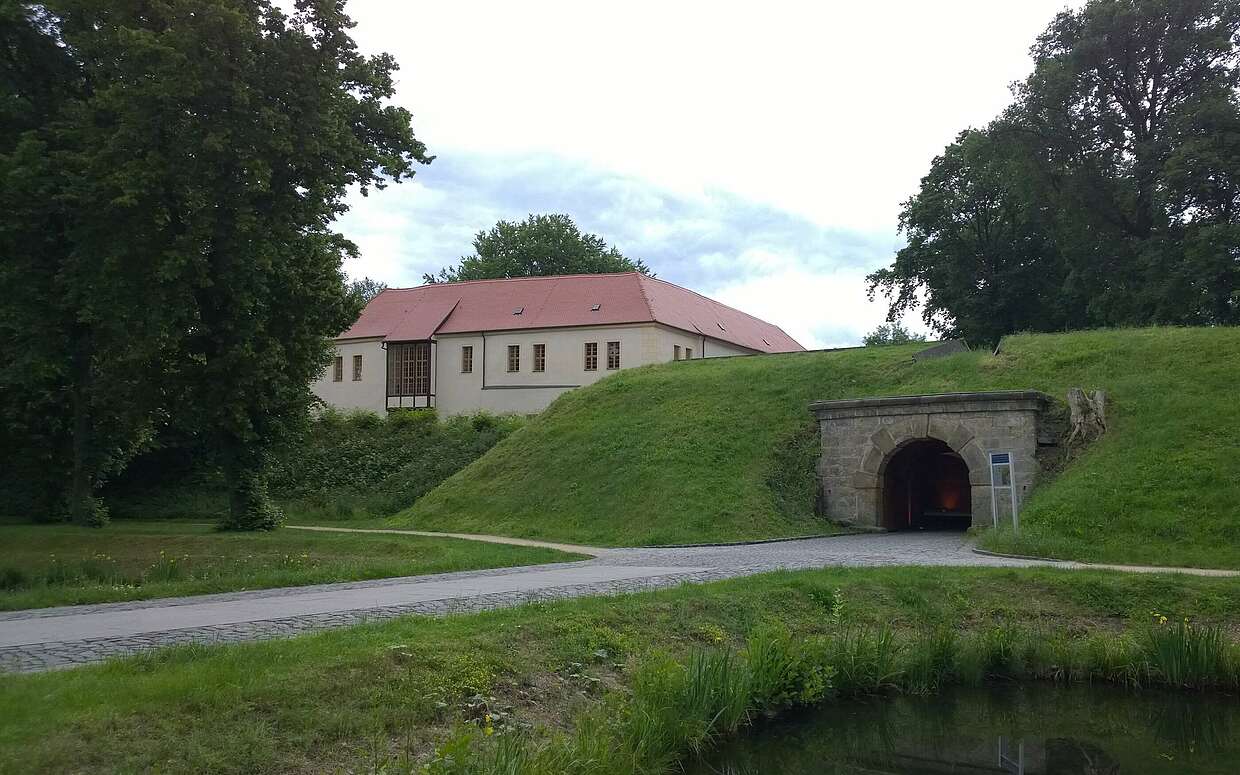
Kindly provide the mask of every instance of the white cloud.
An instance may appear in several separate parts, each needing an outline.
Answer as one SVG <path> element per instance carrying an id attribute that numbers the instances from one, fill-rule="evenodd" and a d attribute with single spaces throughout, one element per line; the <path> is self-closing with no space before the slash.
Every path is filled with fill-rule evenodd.
<path id="1" fill-rule="evenodd" d="M 1008 85 L 1029 72 L 1028 48 L 1065 0 L 1024 0 L 1020 2 L 892 0 L 882 4 L 789 2 L 746 3 L 636 0 L 627 3 L 533 2 L 396 3 L 389 0 L 352 0 L 346 8 L 358 23 L 354 33 L 364 52 L 390 51 L 401 65 L 396 101 L 413 111 L 415 132 L 440 159 L 407 183 L 356 201 L 341 227 L 364 251 L 347 269 L 405 285 L 469 252 L 473 234 L 502 218 L 521 218 L 530 212 L 568 212 L 583 228 L 601 233 L 627 254 L 646 258 L 666 278 L 704 291 L 742 294 L 743 305 L 819 344 L 836 344 L 835 337 L 865 330 L 882 319 L 882 306 L 866 303 L 860 277 L 889 260 L 900 242 L 894 231 L 900 203 L 915 191 L 932 158 L 964 127 L 986 123 L 1009 102 Z M 785 305 L 786 298 L 809 299 L 807 287 L 833 298 L 832 304 Z"/>
<path id="2" fill-rule="evenodd" d="M 859 344 L 864 335 L 886 321 L 883 305 L 866 302 L 865 271 L 844 269 L 827 272 L 809 272 L 802 269 L 788 268 L 781 271 L 741 280 L 716 288 L 711 295 L 718 300 L 763 319 L 777 321 L 786 332 L 808 349 L 839 347 Z M 911 330 L 933 337 L 918 317 L 906 317 L 902 322 Z"/>

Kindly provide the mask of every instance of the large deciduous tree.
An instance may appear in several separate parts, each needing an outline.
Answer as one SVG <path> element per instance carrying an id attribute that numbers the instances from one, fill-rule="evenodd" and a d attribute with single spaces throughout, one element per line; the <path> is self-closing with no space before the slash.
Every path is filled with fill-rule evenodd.
<path id="1" fill-rule="evenodd" d="M 444 268 L 437 275 L 425 274 L 424 279 L 427 283 L 571 274 L 637 272 L 653 276 L 651 270 L 641 259 L 628 259 L 598 235 L 581 232 L 569 216 L 561 214 L 541 215 L 531 214 L 524 222 L 500 221 L 488 231 L 479 231 L 473 242 L 475 253 L 462 258 L 457 266 Z"/>
<path id="2" fill-rule="evenodd" d="M 1034 72 L 1015 89 L 1015 102 L 990 128 L 963 137 L 934 164 L 919 193 L 906 204 L 901 221 L 910 241 L 893 266 L 870 276 L 871 287 L 892 296 L 892 315 L 902 312 L 917 293 L 926 294 L 925 319 L 939 329 L 983 341 L 1016 329 L 1053 330 L 1068 327 L 1157 323 L 1223 324 L 1240 322 L 1240 207 L 1237 85 L 1240 81 L 1240 0 L 1091 0 L 1082 9 L 1060 12 L 1033 46 Z M 978 215 L 975 191 L 987 188 L 1003 193 L 1008 223 L 1021 225 L 989 245 L 953 241 L 952 235 Z M 970 150 L 961 146 L 978 134 L 991 146 L 983 155 L 1002 164 L 969 167 L 954 181 L 942 178 L 946 158 Z M 1008 278 L 1006 290 L 995 289 L 986 269 L 998 259 L 1030 270 Z M 1009 315 L 994 293 L 1017 305 Z M 979 319 L 979 305 L 998 319 Z"/>
<path id="3" fill-rule="evenodd" d="M 967 338 L 977 342 L 992 342 L 1009 331 L 1069 323 L 1056 319 L 1060 305 L 1056 296 L 1064 275 L 1057 252 L 1038 228 L 1037 213 L 1027 209 L 1018 148 L 1008 141 L 1004 129 L 967 130 L 933 162 L 918 194 L 905 203 L 899 223 L 909 243 L 897 253 L 894 265 L 870 275 L 870 294 L 883 287 L 891 296 L 889 319 L 895 320 L 906 311 L 922 306 L 925 323 L 946 336 Z"/>
<path id="4" fill-rule="evenodd" d="M 269 446 L 302 422 L 311 398 L 307 385 L 326 363 L 329 338 L 347 325 L 356 306 L 339 266 L 355 247 L 330 228 L 350 185 L 365 190 L 412 175 L 413 163 L 429 161 L 405 110 L 391 106 L 393 59 L 360 55 L 348 33 L 351 23 L 337 0 L 298 0 L 289 14 L 267 0 L 163 0 L 154 4 L 74 0 L 33 4 L 0 0 L 0 133 L 0 197 L 7 213 L 0 228 L 0 280 L 10 290 L 0 308 L 0 335 L 18 351 L 0 367 L 1 409 L 14 460 L 39 461 L 28 467 L 43 497 L 61 495 L 69 513 L 86 520 L 99 512 L 93 491 L 162 424 L 171 423 L 199 440 L 224 471 L 232 497 L 226 527 L 267 528 L 278 516 L 264 493 L 264 459 Z"/>

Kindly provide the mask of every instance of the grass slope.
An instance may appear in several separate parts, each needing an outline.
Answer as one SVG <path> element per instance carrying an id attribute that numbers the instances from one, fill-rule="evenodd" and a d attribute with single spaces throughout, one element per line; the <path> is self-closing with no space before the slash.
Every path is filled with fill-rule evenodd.
<path id="1" fill-rule="evenodd" d="M 260 533 L 219 533 L 209 525 L 193 523 L 119 520 L 102 529 L 65 525 L 0 525 L 0 610 L 105 602 L 425 574 L 563 561 L 584 558 L 551 550 L 412 536 L 306 532 L 287 529 Z"/>
<path id="2" fill-rule="evenodd" d="M 1063 474 L 1038 489 L 1026 505 L 1022 540 L 995 539 L 1002 548 L 1088 560 L 1240 567 L 1240 402 L 1235 399 L 1240 371 L 1240 329 L 1156 328 L 1008 337 L 999 356 L 979 351 L 915 364 L 910 357 L 921 345 L 675 363 L 629 370 L 559 398 L 548 410 L 390 521 L 394 524 L 619 545 L 740 540 L 822 532 L 827 525 L 811 515 L 818 447 L 807 405 L 811 400 L 988 389 L 1039 389 L 1061 399 L 1069 387 L 1104 388 L 1110 392 L 1110 433 L 1074 460 Z"/>
<path id="3" fill-rule="evenodd" d="M 286 640 L 212 647 L 186 647 L 101 665 L 42 674 L 0 676 L 0 773 L 94 772 L 420 772 L 417 763 L 463 719 L 479 719 L 479 693 L 489 712 L 502 712 L 517 728 L 564 727 L 581 707 L 598 703 L 605 688 L 627 685 L 630 665 L 660 651 L 679 658 L 705 647 L 739 647 L 754 627 L 777 621 L 799 639 L 889 627 L 902 643 L 947 626 L 962 636 L 999 637 L 1015 630 L 1094 635 L 1093 653 L 1107 655 L 1117 633 L 1149 623 L 1151 610 L 1221 626 L 1233 634 L 1240 625 L 1240 585 L 1229 579 L 1034 569 L 885 568 L 824 570 L 774 574 L 612 598 L 591 598 L 444 618 L 413 617 Z M 406 751 L 414 764 L 403 767 Z"/>

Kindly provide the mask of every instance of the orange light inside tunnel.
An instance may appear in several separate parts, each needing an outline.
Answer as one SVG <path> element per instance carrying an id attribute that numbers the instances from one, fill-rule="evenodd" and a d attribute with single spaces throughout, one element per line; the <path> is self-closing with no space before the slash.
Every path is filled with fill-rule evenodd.
<path id="1" fill-rule="evenodd" d="M 953 483 L 940 483 L 938 490 L 938 495 L 939 501 L 943 509 L 949 511 L 953 511 L 959 508 L 963 499 L 961 489 Z"/>

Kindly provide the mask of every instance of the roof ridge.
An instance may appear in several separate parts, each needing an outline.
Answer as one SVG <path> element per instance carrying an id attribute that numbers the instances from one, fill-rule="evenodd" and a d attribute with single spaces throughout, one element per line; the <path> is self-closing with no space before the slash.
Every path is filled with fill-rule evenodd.
<path id="1" fill-rule="evenodd" d="M 424 283 L 418 286 L 398 287 L 390 287 L 383 290 L 390 290 L 409 291 L 432 287 L 456 286 L 470 284 L 495 283 L 503 283 L 521 281 L 541 281 L 585 277 L 610 277 L 632 275 L 640 275 L 641 273 L 634 271 L 626 272 L 604 272 L 569 274 L 524 276 L 504 278 L 492 278 L 446 282 Z"/>
<path id="2" fill-rule="evenodd" d="M 646 307 L 649 317 L 652 322 L 658 322 L 654 309 L 646 290 L 645 285 L 642 281 L 642 277 L 649 277 L 638 272 L 631 273 L 636 275 L 636 280 L 639 293 Z"/>

